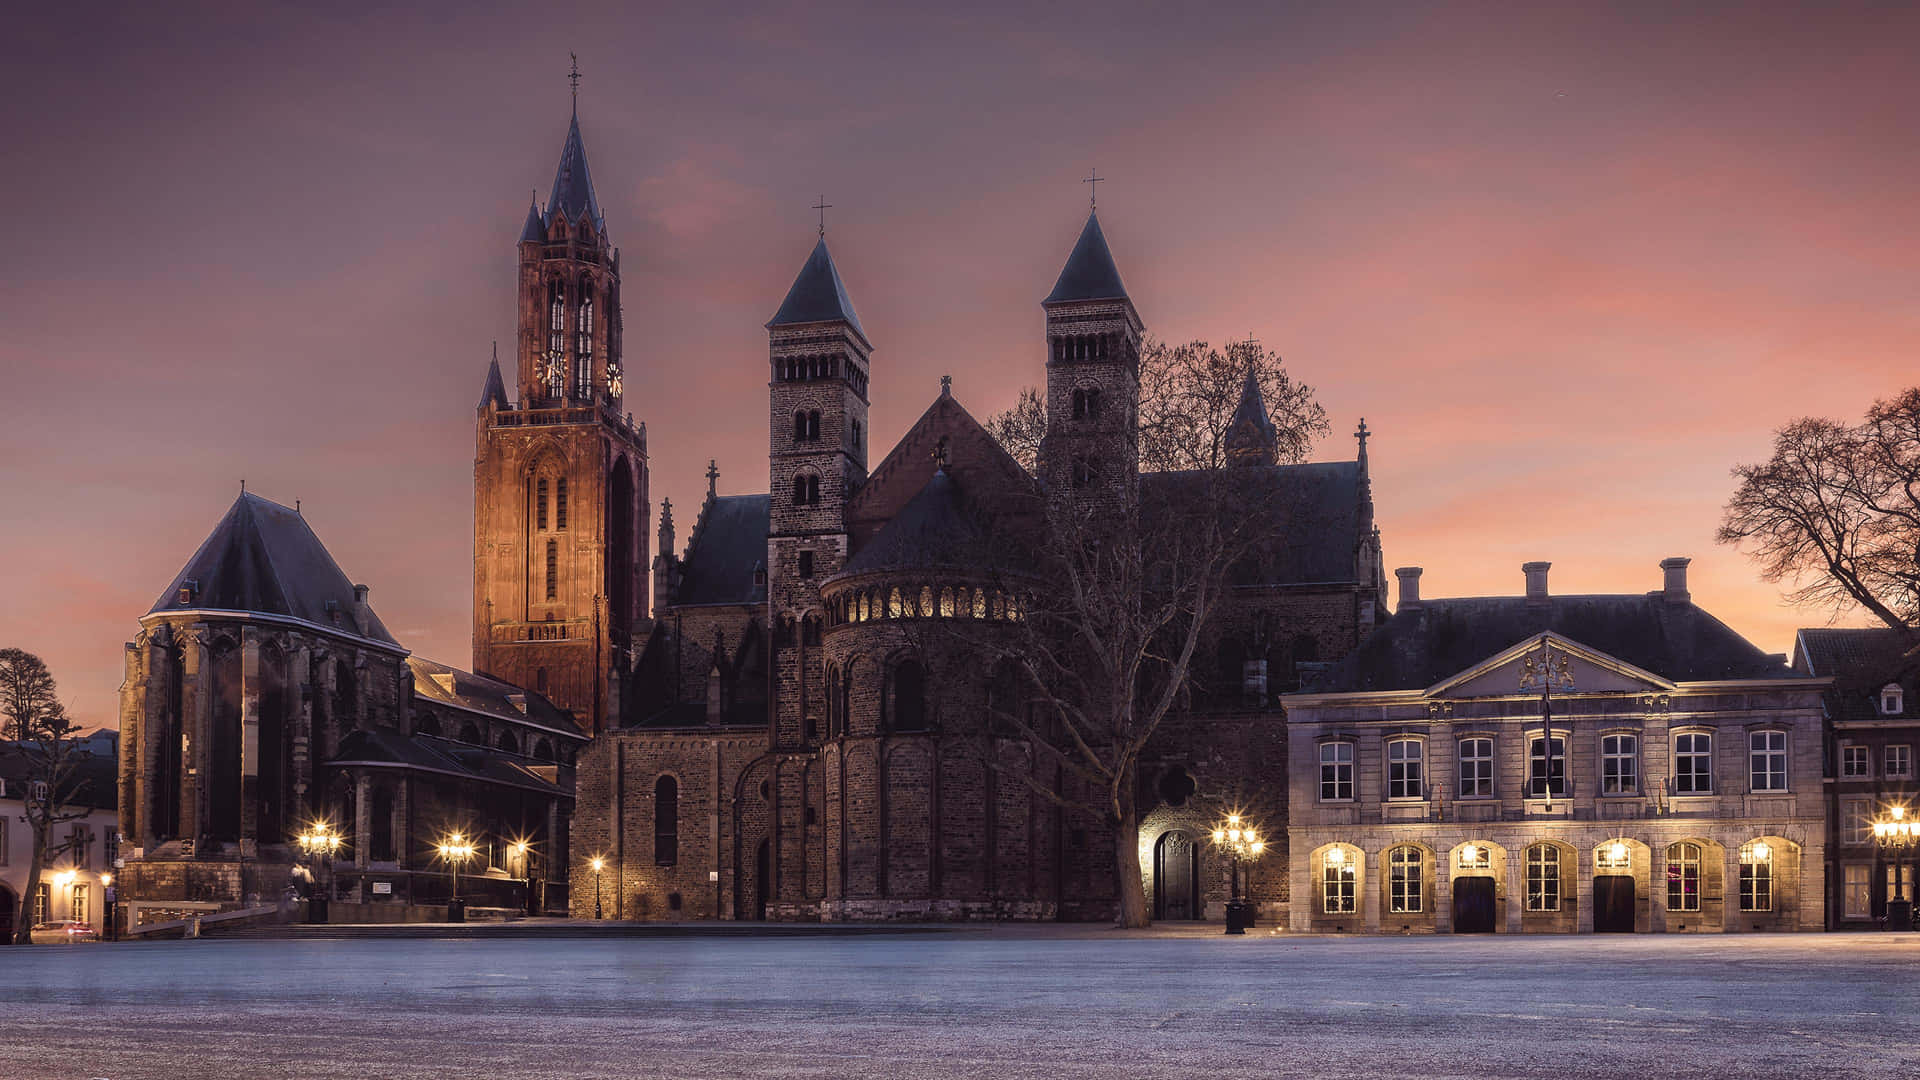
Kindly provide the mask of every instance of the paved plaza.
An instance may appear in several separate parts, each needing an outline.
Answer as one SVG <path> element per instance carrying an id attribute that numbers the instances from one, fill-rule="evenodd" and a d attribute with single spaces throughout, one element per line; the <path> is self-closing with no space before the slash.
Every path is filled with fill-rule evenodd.
<path id="1" fill-rule="evenodd" d="M 1325 1077 L 1665 1077 L 1910 1076 L 1920 1069 L 1920 935 L 1310 939 L 1268 932 L 1237 939 L 1177 930 L 1138 936 L 1091 928 L 1004 928 L 866 936 L 683 936 L 470 940 L 212 940 L 0 950 L 0 1078 L 213 1078 L 750 1077 L 1033 1078 L 1318 1076 Z"/>

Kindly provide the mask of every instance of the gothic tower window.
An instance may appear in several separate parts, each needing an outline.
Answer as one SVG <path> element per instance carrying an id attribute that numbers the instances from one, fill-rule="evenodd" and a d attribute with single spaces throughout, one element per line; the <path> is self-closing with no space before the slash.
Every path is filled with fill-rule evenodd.
<path id="1" fill-rule="evenodd" d="M 535 507 L 536 529 L 542 531 L 547 530 L 549 518 L 548 514 L 549 482 L 547 478 L 541 477 L 536 481 L 535 496 Z"/>
<path id="2" fill-rule="evenodd" d="M 575 366 L 576 396 L 583 398 L 590 398 L 592 373 L 591 361 L 593 352 L 591 339 L 593 330 L 594 308 L 592 297 L 588 294 L 582 298 L 578 314 L 575 353 Z"/>
<path id="3" fill-rule="evenodd" d="M 557 542 L 549 540 L 546 545 L 545 558 L 546 562 L 545 571 L 545 598 L 549 601 L 557 600 L 558 551 Z"/>
<path id="4" fill-rule="evenodd" d="M 564 477 L 557 479 L 555 505 L 555 529 L 565 531 L 568 527 L 568 480 Z"/>
<path id="5" fill-rule="evenodd" d="M 820 481 L 818 475 L 802 474 L 794 477 L 793 500 L 795 505 L 800 506 L 817 504 L 820 500 Z"/>
<path id="6" fill-rule="evenodd" d="M 654 793 L 655 827 L 654 843 L 656 866 L 674 866 L 677 862 L 678 793 L 676 780 L 672 776 L 664 775 L 657 780 Z"/>
<path id="7" fill-rule="evenodd" d="M 557 282 L 551 285 L 548 354 L 545 375 L 549 397 L 557 399 L 562 396 L 564 388 L 564 367 L 562 363 L 565 346 L 565 304 L 561 286 Z"/>

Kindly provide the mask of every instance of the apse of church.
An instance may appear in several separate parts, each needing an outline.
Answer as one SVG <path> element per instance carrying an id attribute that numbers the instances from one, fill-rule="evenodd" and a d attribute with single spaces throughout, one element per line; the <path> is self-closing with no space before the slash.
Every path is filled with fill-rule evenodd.
<path id="1" fill-rule="evenodd" d="M 518 404 L 509 400 L 496 356 L 479 401 L 475 469 L 473 661 L 477 671 L 538 691 L 572 712 L 584 731 L 595 732 L 618 723 L 636 641 L 647 612 L 648 490 L 646 431 L 625 411 L 619 258 L 595 195 L 576 115 L 568 131 L 546 208 L 530 206 L 518 243 L 518 333 L 514 348 Z"/>

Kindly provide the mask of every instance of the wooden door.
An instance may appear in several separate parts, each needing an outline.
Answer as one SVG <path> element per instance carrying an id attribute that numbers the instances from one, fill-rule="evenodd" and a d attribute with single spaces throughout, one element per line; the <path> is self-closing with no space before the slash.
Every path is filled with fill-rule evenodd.
<path id="1" fill-rule="evenodd" d="M 1453 881 L 1453 928 L 1456 933 L 1491 933 L 1495 931 L 1496 914 L 1495 883 L 1493 877 L 1458 877 Z"/>
<path id="2" fill-rule="evenodd" d="M 1164 834 L 1155 845 L 1155 918 L 1163 920 L 1193 920 L 1201 917 L 1198 899 L 1197 844 L 1187 832 L 1175 830 Z"/>
<path id="3" fill-rule="evenodd" d="M 1635 932 L 1635 910 L 1636 900 L 1635 879 L 1630 875 L 1596 875 L 1594 879 L 1594 932 L 1631 933 Z"/>

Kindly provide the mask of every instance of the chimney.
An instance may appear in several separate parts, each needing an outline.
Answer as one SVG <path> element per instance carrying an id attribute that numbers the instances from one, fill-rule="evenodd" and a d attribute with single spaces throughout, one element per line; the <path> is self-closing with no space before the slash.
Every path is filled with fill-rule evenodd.
<path id="1" fill-rule="evenodd" d="M 1664 573 L 1663 597 L 1667 603 L 1678 604 L 1690 602 L 1690 595 L 1687 584 L 1687 568 L 1690 563 L 1690 557 L 1672 557 L 1662 560 L 1660 565 Z"/>
<path id="2" fill-rule="evenodd" d="M 1419 588 L 1423 567 L 1405 567 L 1394 570 L 1398 581 L 1398 604 L 1395 611 L 1405 611 L 1418 609 L 1421 605 L 1421 598 Z"/>
<path id="3" fill-rule="evenodd" d="M 353 586 L 354 592 L 354 604 L 353 619 L 359 633 L 364 636 L 368 633 L 371 622 L 371 615 L 368 599 L 370 588 L 363 584 L 357 584 Z"/>
<path id="4" fill-rule="evenodd" d="M 1537 561 L 1523 564 L 1522 570 L 1525 577 L 1525 596 L 1528 604 L 1546 604 L 1549 600 L 1547 574 L 1551 566 L 1551 562 Z"/>

